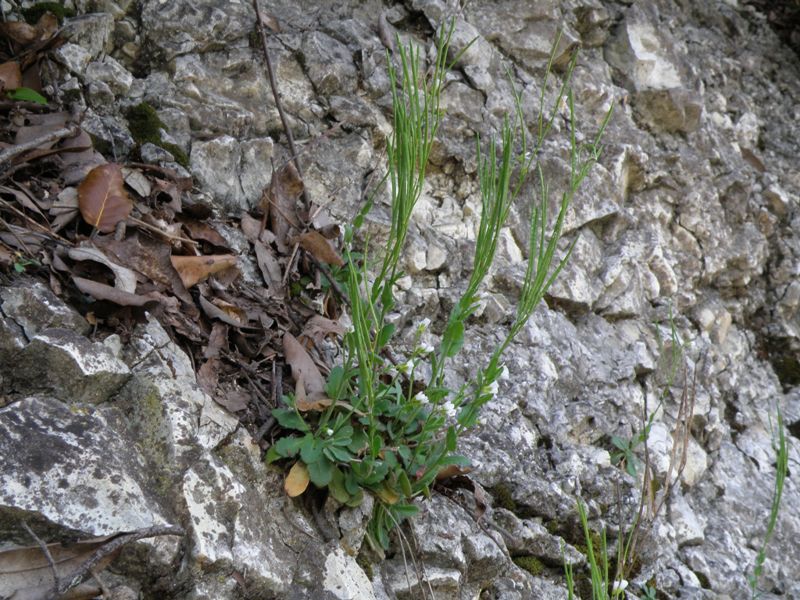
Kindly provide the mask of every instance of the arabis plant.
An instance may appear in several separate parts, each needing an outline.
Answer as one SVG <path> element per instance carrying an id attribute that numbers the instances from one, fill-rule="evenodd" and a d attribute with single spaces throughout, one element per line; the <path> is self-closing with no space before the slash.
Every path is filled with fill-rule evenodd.
<path id="1" fill-rule="evenodd" d="M 416 344 L 404 358 L 394 361 L 388 347 L 396 328 L 387 319 L 395 307 L 394 286 L 402 275 L 399 266 L 412 214 L 421 193 L 431 149 L 441 121 L 440 98 L 447 68 L 446 60 L 453 24 L 438 37 L 436 61 L 425 72 L 419 47 L 399 44 L 397 66 L 388 58 L 393 104 L 393 134 L 387 146 L 391 223 L 388 241 L 375 269 L 368 269 L 368 249 L 357 255 L 353 239 L 373 205 L 371 198 L 346 230 L 344 252 L 352 329 L 343 339 L 344 361 L 331 370 L 326 386 L 327 402 L 317 403 L 318 410 L 300 411 L 293 396 L 284 397 L 286 406 L 273 412 L 287 435 L 270 448 L 269 460 L 290 459 L 295 462 L 289 476 L 304 477 L 345 505 L 357 506 L 368 492 L 377 499 L 367 538 L 375 548 L 388 548 L 390 531 L 406 518 L 418 513 L 415 497 L 428 496 L 437 477 L 446 467 L 466 467 L 470 461 L 456 453 L 459 436 L 476 424 L 482 407 L 498 393 L 498 380 L 508 372 L 501 362 L 502 355 L 532 314 L 570 256 L 571 248 L 560 261 L 554 258 L 569 204 L 600 153 L 600 139 L 612 112 L 606 116 L 594 141 L 587 145 L 577 143 L 573 99 L 569 84 L 577 55 L 571 58 L 552 109 L 545 111 L 545 91 L 559 40 L 555 42 L 542 87 L 535 137 L 525 133 L 520 97 L 515 92 L 516 114 L 504 118 L 499 141 L 476 142 L 482 208 L 471 275 L 462 296 L 451 311 L 437 348 L 420 341 L 430 322 L 426 319 L 416 328 Z M 444 385 L 446 367 L 463 347 L 467 319 L 477 310 L 481 286 L 495 257 L 499 235 L 529 175 L 537 178 L 538 198 L 533 204 L 530 232 L 530 256 L 514 321 L 505 337 L 473 379 L 454 391 Z M 547 211 L 551 193 L 537 159 L 557 116 L 559 107 L 565 104 L 568 111 L 571 173 L 552 227 L 548 227 Z M 429 373 L 424 382 L 418 378 L 421 372 Z"/>

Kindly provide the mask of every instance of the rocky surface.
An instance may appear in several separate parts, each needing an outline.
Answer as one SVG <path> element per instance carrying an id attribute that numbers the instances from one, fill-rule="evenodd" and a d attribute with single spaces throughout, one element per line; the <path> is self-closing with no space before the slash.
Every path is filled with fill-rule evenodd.
<path id="1" fill-rule="evenodd" d="M 481 427 L 461 442 L 488 505 L 480 516 L 472 493 L 421 501 L 422 512 L 383 562 L 358 559 L 367 511 L 305 506 L 284 497 L 281 473 L 263 465 L 258 448 L 237 420 L 198 388 L 190 360 L 155 320 L 139 326 L 124 345 L 114 336 L 96 339 L 85 319 L 40 284 L 17 278 L 0 290 L 1 428 L 0 521 L 3 543 L 31 544 L 18 525 L 22 516 L 50 537 L 98 536 L 160 524 L 182 524 L 188 535 L 150 540 L 115 568 L 121 580 L 145 598 L 417 598 L 428 588 L 439 598 L 565 598 L 561 551 L 579 570 L 584 563 L 575 507 L 577 497 L 587 503 L 593 528 L 607 527 L 612 539 L 629 526 L 638 506 L 639 482 L 613 464 L 611 435 L 629 439 L 641 431 L 643 414 L 656 413 L 648 444 L 648 459 L 660 486 L 678 474 L 670 468 L 674 446 L 685 449 L 685 465 L 656 519 L 642 530 L 641 559 L 629 591 L 653 584 L 661 598 L 742 598 L 765 530 L 774 478 L 774 418 L 780 407 L 790 428 L 790 471 L 797 465 L 800 418 L 799 237 L 800 63 L 758 10 L 738 0 L 716 3 L 590 0 L 469 2 L 463 10 L 443 0 L 415 0 L 392 5 L 373 0 L 336 3 L 264 1 L 261 8 L 279 24 L 268 38 L 284 106 L 302 154 L 308 193 L 337 220 L 350 221 L 380 161 L 388 129 L 388 82 L 381 29 L 430 47 L 434 32 L 455 17 L 454 51 L 476 39 L 452 71 L 442 101 L 447 110 L 428 182 L 415 215 L 395 322 L 410 329 L 425 315 L 440 325 L 468 271 L 480 203 L 475 175 L 474 134 L 490 135 L 513 106 L 509 78 L 520 91 L 531 127 L 554 32 L 564 29 L 556 67 L 575 43 L 583 46 L 573 80 L 581 139 L 593 137 L 609 105 L 616 105 L 601 160 L 575 200 L 566 224 L 564 246 L 578 240 L 566 270 L 506 357 L 509 377 L 483 415 Z M 286 141 L 267 81 L 251 3 L 243 1 L 74 0 L 79 16 L 66 21 L 69 42 L 53 53 L 51 91 L 87 108 L 85 127 L 117 152 L 178 169 L 170 149 L 138 148 L 125 111 L 145 101 L 153 106 L 164 125 L 163 140 L 186 152 L 198 199 L 231 214 L 254 206 L 272 173 L 272 161 L 286 158 Z M 457 384 L 478 366 L 510 320 L 526 258 L 529 202 L 516 205 L 481 310 L 451 381 Z M 800 596 L 798 486 L 790 474 L 762 578 L 763 598 Z M 542 167 L 557 192 L 566 171 L 564 127 L 558 119 L 556 136 L 543 155 Z M 386 207 L 379 204 L 366 227 L 378 240 L 388 229 Z M 680 339 L 684 356 L 675 377 L 669 377 L 669 356 Z M 681 412 L 681 399 L 694 401 L 691 419 Z M 552 80 L 544 97 L 556 95 Z"/>

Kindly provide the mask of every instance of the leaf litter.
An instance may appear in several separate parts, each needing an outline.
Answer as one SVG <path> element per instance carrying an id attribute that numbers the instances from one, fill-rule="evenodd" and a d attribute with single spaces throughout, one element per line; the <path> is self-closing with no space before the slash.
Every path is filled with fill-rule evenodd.
<path id="1" fill-rule="evenodd" d="M 158 319 L 173 339 L 189 354 L 195 366 L 198 385 L 255 432 L 271 419 L 271 410 L 284 394 L 298 392 L 302 410 L 321 410 L 330 403 L 323 390 L 332 346 L 336 346 L 345 329 L 338 323 L 343 302 L 331 286 L 321 286 L 321 269 L 342 265 L 339 230 L 316 205 L 305 205 L 302 176 L 291 160 L 277 166 L 251 211 L 229 216 L 217 214 L 192 196 L 194 181 L 167 167 L 108 159 L 94 147 L 92 138 L 81 126 L 81 116 L 51 101 L 44 106 L 22 100 L 0 103 L 0 269 L 5 280 L 20 273 L 39 278 L 91 320 L 98 338 L 117 332 L 125 341 L 148 316 Z M 49 60 L 48 51 L 61 43 L 57 20 L 47 13 L 36 25 L 3 23 L 10 50 L 0 51 L 0 94 L 22 86 L 23 82 L 38 81 L 38 68 Z M 270 436 L 260 436 L 264 449 L 271 443 Z M 241 242 L 231 238 L 231 230 L 241 233 Z M 43 94 L 40 85 L 31 91 Z"/>
<path id="2" fill-rule="evenodd" d="M 117 332 L 125 341 L 146 318 L 156 318 L 194 362 L 198 385 L 250 429 L 265 451 L 271 444 L 272 410 L 284 395 L 294 392 L 298 411 L 323 411 L 332 401 L 325 395 L 325 375 L 332 365 L 330 347 L 337 347 L 345 329 L 338 320 L 345 300 L 337 295 L 337 285 L 321 286 L 322 276 L 330 277 L 329 267 L 342 267 L 341 230 L 319 207 L 307 201 L 301 174 L 290 159 L 273 170 L 273 176 L 251 211 L 225 217 L 194 197 L 192 180 L 167 167 L 133 162 L 109 162 L 94 146 L 91 136 L 81 128 L 81 116 L 49 102 L 46 106 L 22 98 L 0 104 L 0 274 L 5 281 L 21 273 L 42 280 L 89 319 L 100 338 Z M 24 54 L 24 60 L 0 51 L 0 94 L 38 78 L 38 67 L 48 61 L 47 52 L 62 43 L 56 20 L 47 14 L 34 26 L 2 24 L 12 53 Z M 300 495 L 309 485 L 308 468 L 299 460 L 291 469 L 284 485 L 290 496 Z M 225 232 L 240 231 L 245 248 Z M 466 473 L 453 471 L 448 477 L 462 479 Z M 35 84 L 32 93 L 42 94 L 41 85 Z"/>

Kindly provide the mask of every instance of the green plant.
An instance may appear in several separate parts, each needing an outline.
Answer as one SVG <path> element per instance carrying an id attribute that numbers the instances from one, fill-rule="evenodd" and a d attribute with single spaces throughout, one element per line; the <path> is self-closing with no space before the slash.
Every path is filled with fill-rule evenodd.
<path id="1" fill-rule="evenodd" d="M 766 559 L 766 548 L 774 532 L 780 507 L 785 479 L 788 473 L 788 449 L 785 436 L 785 430 L 782 413 L 778 409 L 777 418 L 777 445 L 774 449 L 776 453 L 776 472 L 769 518 L 763 543 L 757 555 L 753 571 L 748 580 L 751 590 L 751 598 L 754 600 L 762 595 L 757 588 L 759 579 L 763 572 L 763 566 Z"/>
<path id="2" fill-rule="evenodd" d="M 469 460 L 456 453 L 459 436 L 477 423 L 481 408 L 494 397 L 504 368 L 500 359 L 568 260 L 571 248 L 559 262 L 554 257 L 569 204 L 601 152 L 600 140 L 612 112 L 608 112 L 593 143 L 580 145 L 576 139 L 574 105 L 569 83 L 578 55 L 573 55 L 552 110 L 545 114 L 545 92 L 558 39 L 542 87 L 535 140 L 526 139 L 519 96 L 515 92 L 516 114 L 503 120 L 499 143 L 492 139 L 485 154 L 478 138 L 477 147 L 482 208 L 472 272 L 464 293 L 450 313 L 437 349 L 422 342 L 427 323 L 419 324 L 414 345 L 402 361 L 393 361 L 388 348 L 396 327 L 387 320 L 395 305 L 394 286 L 402 274 L 399 266 L 413 210 L 422 191 L 428 160 L 441 118 L 439 99 L 445 76 L 451 27 L 439 36 L 436 61 L 425 76 L 418 47 L 400 45 L 398 70 L 389 62 L 395 128 L 387 149 L 391 220 L 388 241 L 374 271 L 369 268 L 368 241 L 362 255 L 354 252 L 354 239 L 372 205 L 371 197 L 345 232 L 344 259 L 352 328 L 344 337 L 344 361 L 330 371 L 325 388 L 326 398 L 315 410 L 301 409 L 294 395 L 283 397 L 284 405 L 272 413 L 289 435 L 278 440 L 268 453 L 268 460 L 294 459 L 292 471 L 301 491 L 308 480 L 346 505 L 359 505 L 366 490 L 377 498 L 367 538 L 375 549 L 388 548 L 390 530 L 419 511 L 412 499 L 430 494 L 431 486 L 444 467 L 465 467 Z M 443 385 L 446 367 L 464 345 L 465 323 L 478 307 L 479 291 L 495 255 L 499 234 L 527 176 L 534 171 L 538 179 L 539 200 L 533 207 L 530 228 L 530 256 L 515 317 L 505 339 L 491 354 L 487 365 L 457 391 Z M 537 159 L 551 129 L 563 100 L 569 110 L 571 175 L 552 228 L 548 228 L 549 189 Z M 430 367 L 427 382 L 418 381 L 417 376 L 426 360 Z"/>
<path id="3" fill-rule="evenodd" d="M 613 585 L 610 575 L 607 543 L 605 528 L 598 536 L 589 529 L 586 509 L 583 503 L 579 500 L 576 505 L 586 544 L 586 557 L 588 561 L 592 596 L 592 600 L 607 600 L 625 596 L 625 590 L 628 584 L 623 578 L 614 578 Z M 569 600 L 573 600 L 575 596 L 574 589 L 574 574 L 572 566 L 564 559 L 564 568 Z M 563 544 L 562 546 L 562 557 L 564 557 Z"/>
<path id="4" fill-rule="evenodd" d="M 684 356 L 684 344 L 677 330 L 671 305 L 669 311 L 670 342 L 668 358 L 669 363 L 666 370 L 666 381 L 659 396 L 659 401 L 655 409 L 647 412 L 642 429 L 634 434 L 631 438 L 624 438 L 620 436 L 611 436 L 611 442 L 618 450 L 610 455 L 612 462 L 624 469 L 631 477 L 636 477 L 642 463 L 636 455 L 636 450 L 647 442 L 655 418 L 671 390 Z M 660 330 L 657 326 L 655 330 L 660 352 L 664 356 L 665 345 L 660 334 Z"/>
<path id="5" fill-rule="evenodd" d="M 656 589 L 654 586 L 646 585 L 643 589 L 643 594 L 640 598 L 640 600 L 657 600 Z"/>
<path id="6" fill-rule="evenodd" d="M 38 261 L 24 256 L 18 252 L 14 256 L 13 267 L 15 272 L 19 274 L 25 273 L 28 267 L 37 266 L 35 267 L 40 267 L 41 265 Z"/>

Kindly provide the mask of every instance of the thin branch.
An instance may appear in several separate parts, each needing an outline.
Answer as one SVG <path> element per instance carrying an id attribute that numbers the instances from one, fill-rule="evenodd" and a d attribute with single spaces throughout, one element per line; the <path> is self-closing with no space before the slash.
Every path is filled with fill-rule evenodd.
<path id="1" fill-rule="evenodd" d="M 21 521 L 21 525 L 34 540 L 43 552 L 52 572 L 54 581 L 53 590 L 56 590 L 60 588 L 60 579 L 55 562 L 46 543 L 37 536 L 25 521 Z"/>
<path id="2" fill-rule="evenodd" d="M 253 0 L 253 4 L 262 43 L 268 75 L 270 85 L 273 96 L 286 136 L 293 162 L 301 180 L 303 180 L 303 171 L 300 164 L 292 133 L 280 99 L 280 95 L 277 86 L 274 70 L 268 49 L 267 37 L 262 16 L 258 6 L 258 0 Z M 310 213 L 311 204 L 304 185 L 302 193 L 302 197 L 307 213 Z"/>
<path id="3" fill-rule="evenodd" d="M 24 143 L 16 144 L 0 152 L 0 168 L 17 157 L 29 151 L 34 150 L 43 145 L 52 143 L 66 138 L 73 137 L 80 132 L 80 128 L 77 124 L 72 126 L 61 128 Z"/>
<path id="4" fill-rule="evenodd" d="M 185 532 L 182 528 L 175 526 L 156 526 L 120 535 L 97 549 L 74 573 L 69 580 L 59 585 L 56 593 L 49 596 L 47 600 L 56 600 L 62 596 L 69 590 L 79 585 L 92 571 L 101 560 L 131 542 L 146 538 L 167 535 L 183 536 Z"/>

